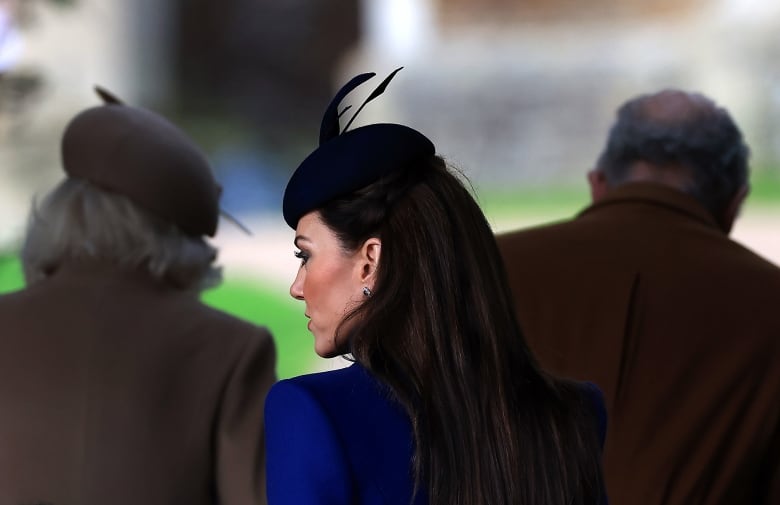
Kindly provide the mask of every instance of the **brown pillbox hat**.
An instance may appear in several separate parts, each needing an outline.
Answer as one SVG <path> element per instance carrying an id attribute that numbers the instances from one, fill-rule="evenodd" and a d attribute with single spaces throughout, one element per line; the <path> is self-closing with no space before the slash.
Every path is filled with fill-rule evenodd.
<path id="1" fill-rule="evenodd" d="M 68 176 L 85 179 L 102 189 L 122 195 L 156 216 L 175 224 L 185 233 L 194 236 L 214 236 L 220 212 L 219 201 L 221 190 L 204 155 L 190 138 L 165 118 L 151 111 L 126 105 L 105 90 L 95 87 L 105 104 L 84 110 L 74 117 L 67 126 L 63 135 L 61 148 L 63 167 Z"/>

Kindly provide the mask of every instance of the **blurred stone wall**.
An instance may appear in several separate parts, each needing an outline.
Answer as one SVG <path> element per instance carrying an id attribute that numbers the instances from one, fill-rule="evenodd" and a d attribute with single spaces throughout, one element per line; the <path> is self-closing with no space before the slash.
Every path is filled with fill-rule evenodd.
<path id="1" fill-rule="evenodd" d="M 35 0 L 18 0 L 16 4 L 23 49 L 19 60 L 0 80 L 0 248 L 20 237 L 31 200 L 52 186 L 62 175 L 59 165 L 59 139 L 66 122 L 81 108 L 98 103 L 91 87 L 99 83 L 114 90 L 130 103 L 139 100 L 143 71 L 133 41 L 143 37 L 136 33 L 132 8 L 139 8 L 146 0 L 139 0 L 134 4 L 115 1 L 93 0 L 53 1 Z M 147 73 L 147 79 L 155 79 L 156 73 Z M 153 38 L 150 33 L 146 33 L 147 40 Z"/>
<path id="2" fill-rule="evenodd" d="M 572 0 L 438 0 L 437 5 L 443 23 L 449 25 L 464 24 L 468 25 L 480 22 L 488 22 L 492 24 L 501 24 L 532 21 L 545 22 L 576 19 L 581 20 L 599 18 L 603 21 L 613 22 L 619 19 L 640 18 L 647 20 L 654 17 L 678 16 L 699 9 L 711 7 L 712 2 L 705 0 L 590 0 L 586 2 Z"/>
<path id="3" fill-rule="evenodd" d="M 367 42 L 348 64 L 349 72 L 380 67 L 386 73 L 395 65 L 406 65 L 386 103 L 366 112 L 366 120 L 380 120 L 390 107 L 394 119 L 408 122 L 431 134 L 440 150 L 481 184 L 506 186 L 580 181 L 597 158 L 618 105 L 636 95 L 670 87 L 701 91 L 731 111 L 752 146 L 754 167 L 774 166 L 780 158 L 780 86 L 778 82 L 780 40 L 775 36 L 780 25 L 780 5 L 766 0 L 689 0 L 675 3 L 669 0 L 576 2 L 563 0 L 512 2 L 507 1 L 417 0 L 434 8 L 427 45 L 402 56 Z M 364 5 L 375 5 L 379 0 L 365 0 Z"/>
<path id="4" fill-rule="evenodd" d="M 321 112 L 337 87 L 357 72 L 374 71 L 383 76 L 399 65 L 406 67 L 383 97 L 368 106 L 357 123 L 398 120 L 422 129 L 434 139 L 440 151 L 480 184 L 506 187 L 579 181 L 597 157 L 617 105 L 632 96 L 670 86 L 702 91 L 729 109 L 747 134 L 755 166 L 776 165 L 780 158 L 780 7 L 774 0 L 523 0 L 223 0 L 69 0 L 18 0 L 28 6 L 24 28 L 25 49 L 22 61 L 0 84 L 0 244 L 20 233 L 31 196 L 59 179 L 59 137 L 68 119 L 81 108 L 97 103 L 90 87 L 97 82 L 109 87 L 130 103 L 149 106 L 170 115 L 210 151 L 225 143 L 242 143 L 247 152 L 229 153 L 229 164 L 259 173 L 268 167 L 288 173 L 315 144 Z M 356 103 L 371 90 L 368 84 L 349 98 Z M 246 190 L 251 179 L 241 175 L 237 184 Z"/>

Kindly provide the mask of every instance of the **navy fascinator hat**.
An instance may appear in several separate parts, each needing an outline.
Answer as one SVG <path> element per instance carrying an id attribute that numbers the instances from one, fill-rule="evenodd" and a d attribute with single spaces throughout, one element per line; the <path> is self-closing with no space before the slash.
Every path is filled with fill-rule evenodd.
<path id="1" fill-rule="evenodd" d="M 340 103 L 352 90 L 374 76 L 376 73 L 366 73 L 355 76 L 337 92 L 324 113 L 320 132 L 319 145 L 298 167 L 288 182 L 283 199 L 283 215 L 287 224 L 294 229 L 302 216 L 334 199 L 351 193 L 372 183 L 415 160 L 435 155 L 435 148 L 432 142 L 420 132 L 404 125 L 389 123 L 371 124 L 346 131 L 366 104 L 383 93 L 389 82 L 402 67 L 392 72 L 368 97 L 357 110 L 342 131 L 338 120 L 350 106 L 338 111 Z"/>

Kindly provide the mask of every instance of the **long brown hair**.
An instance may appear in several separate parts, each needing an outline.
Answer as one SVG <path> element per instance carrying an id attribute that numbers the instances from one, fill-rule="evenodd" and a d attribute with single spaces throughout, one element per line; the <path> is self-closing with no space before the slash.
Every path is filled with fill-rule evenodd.
<path id="1" fill-rule="evenodd" d="M 542 372 L 526 344 L 515 317 L 504 269 L 490 226 L 467 188 L 439 157 L 433 157 L 418 166 L 407 167 L 349 196 L 332 201 L 319 210 L 324 221 L 339 237 L 345 249 L 354 250 L 372 235 L 382 239 L 382 252 L 373 295 L 347 318 L 351 321 L 346 335 L 353 358 L 390 386 L 411 418 L 415 440 L 414 477 L 434 505 L 508 504 L 561 505 L 598 504 L 602 487 L 599 443 L 593 410 L 576 384 L 553 379 Z"/>

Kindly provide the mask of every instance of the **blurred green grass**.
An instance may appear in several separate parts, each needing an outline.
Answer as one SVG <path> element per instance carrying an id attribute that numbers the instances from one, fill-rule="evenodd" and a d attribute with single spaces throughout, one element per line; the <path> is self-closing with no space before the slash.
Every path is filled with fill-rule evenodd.
<path id="1" fill-rule="evenodd" d="M 4 293 L 20 289 L 24 284 L 22 271 L 20 262 L 18 260 L 13 254 L 0 252 L 0 293 Z"/>
<path id="2" fill-rule="evenodd" d="M 497 230 L 513 228 L 513 220 L 520 226 L 542 223 L 571 218 L 590 203 L 590 194 L 584 174 L 581 181 L 573 181 L 552 186 L 527 185 L 523 187 L 516 186 L 500 187 L 485 184 L 475 187 L 476 197 L 485 214 Z M 757 166 L 751 171 L 750 180 L 751 190 L 745 205 L 746 211 L 770 212 L 774 213 L 780 211 L 780 167 Z"/>
<path id="3" fill-rule="evenodd" d="M 475 187 L 476 197 L 485 215 L 496 230 L 552 221 L 571 217 L 589 203 L 589 192 L 586 186 L 573 184 L 554 188 L 538 187 L 510 188 L 499 188 L 486 186 Z"/>
<path id="4" fill-rule="evenodd" d="M 747 205 L 758 207 L 769 207 L 776 211 L 780 206 L 780 167 L 757 167 L 752 172 L 750 177 L 751 191 L 747 201 Z"/>

